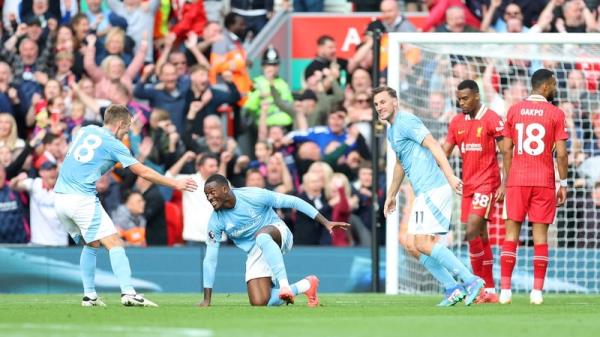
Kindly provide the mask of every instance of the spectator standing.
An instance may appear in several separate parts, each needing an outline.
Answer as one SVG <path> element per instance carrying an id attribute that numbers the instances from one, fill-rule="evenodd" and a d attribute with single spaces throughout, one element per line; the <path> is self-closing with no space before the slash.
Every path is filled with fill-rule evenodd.
<path id="1" fill-rule="evenodd" d="M 23 173 L 11 180 L 11 186 L 13 190 L 19 192 L 26 191 L 30 197 L 30 218 L 31 234 L 30 243 L 35 245 L 48 246 L 68 246 L 68 234 L 64 227 L 59 220 L 54 207 L 54 186 L 58 176 L 58 172 L 56 164 L 51 162 L 45 162 L 40 168 L 40 177 L 36 178 L 30 178 Z"/>
<path id="2" fill-rule="evenodd" d="M 125 0 L 122 2 L 118 0 L 107 0 L 107 4 L 114 13 L 126 19 L 128 24 L 127 29 L 127 34 L 133 38 L 136 44 L 136 51 L 141 49 L 142 41 L 146 41 L 148 48 L 144 50 L 145 54 L 145 61 L 153 62 L 153 35 L 147 32 L 154 26 L 155 13 L 160 4 L 160 0 L 150 0 L 146 2 L 142 2 L 141 0 Z"/>
<path id="3" fill-rule="evenodd" d="M 196 245 L 207 241 L 208 229 L 208 222 L 213 212 L 213 208 L 206 198 L 204 191 L 204 184 L 207 178 L 218 172 L 218 160 L 216 156 L 212 154 L 202 154 L 197 156 L 192 152 L 188 152 L 168 170 L 167 176 L 171 177 L 182 178 L 192 178 L 198 185 L 198 189 L 193 192 L 183 192 L 183 216 L 184 222 L 183 235 L 183 239 L 190 244 Z M 184 165 L 195 159 L 196 174 L 179 174 Z"/>
<path id="4" fill-rule="evenodd" d="M 213 44 L 210 60 L 211 67 L 210 76 L 210 81 L 212 85 L 223 84 L 228 80 L 222 76 L 226 73 L 231 72 L 233 82 L 242 96 L 241 105 L 245 101 L 245 97 L 250 90 L 252 85 L 247 68 L 247 55 L 242 43 L 242 39 L 245 33 L 246 27 L 245 20 L 238 14 L 234 13 L 230 13 L 224 18 L 225 30 L 223 38 Z"/>
<path id="5" fill-rule="evenodd" d="M 24 206 L 17 191 L 13 190 L 7 182 L 6 179 L 6 171 L 4 166 L 0 165 L 0 243 L 9 243 L 11 244 L 26 243 L 28 235 L 29 229 L 26 225 L 25 221 Z"/>
<path id="6" fill-rule="evenodd" d="M 230 4 L 232 12 L 238 14 L 243 17 L 247 27 L 246 34 L 243 38 L 251 32 L 251 38 L 257 36 L 262 29 L 273 15 L 274 0 L 231 0 Z"/>

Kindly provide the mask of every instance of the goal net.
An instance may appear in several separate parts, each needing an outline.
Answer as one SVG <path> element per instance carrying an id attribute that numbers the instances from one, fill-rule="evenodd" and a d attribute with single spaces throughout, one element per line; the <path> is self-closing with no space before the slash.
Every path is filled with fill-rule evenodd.
<path id="1" fill-rule="evenodd" d="M 591 34 L 456 34 L 442 33 L 428 34 L 394 33 L 389 35 L 388 84 L 398 91 L 401 109 L 413 113 L 422 119 L 435 138 L 443 142 L 447 132 L 448 123 L 457 112 L 455 92 L 457 86 L 462 80 L 471 79 L 478 83 L 483 103 L 503 117 L 511 105 L 527 97 L 530 91 L 530 76 L 536 69 L 547 68 L 555 72 L 558 82 L 557 104 L 566 114 L 569 137 L 569 178 L 568 199 L 566 205 L 557 209 L 556 219 L 549 231 L 550 258 L 545 286 L 547 292 L 599 293 L 600 289 L 600 41 Z M 395 216 L 388 218 L 386 233 L 386 294 L 403 293 L 440 292 L 440 286 L 413 257 L 407 254 L 399 244 L 398 227 L 407 222 L 413 196 L 408 182 L 403 183 Z M 525 221 L 520 236 L 518 260 L 513 276 L 513 291 L 526 291 L 531 289 L 533 282 L 533 245 L 531 228 Z M 452 222 L 452 231 L 442 239 L 466 265 L 470 267 L 468 248 L 464 238 L 464 225 L 460 223 L 460 197 L 455 196 Z M 490 240 L 494 253 L 494 277 L 499 288 L 500 268 L 500 251 L 504 234 L 504 223 L 500 211 L 491 215 L 488 225 Z M 394 155 L 388 147 L 387 176 L 389 185 L 395 161 Z M 456 151 L 449 160 L 460 178 L 461 161 Z"/>

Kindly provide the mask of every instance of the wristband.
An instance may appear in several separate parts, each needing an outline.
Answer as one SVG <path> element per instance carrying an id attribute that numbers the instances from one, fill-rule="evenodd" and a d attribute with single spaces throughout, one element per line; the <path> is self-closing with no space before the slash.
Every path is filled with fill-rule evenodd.
<path id="1" fill-rule="evenodd" d="M 560 186 L 563 187 L 568 187 L 567 179 L 564 179 L 560 180 Z"/>

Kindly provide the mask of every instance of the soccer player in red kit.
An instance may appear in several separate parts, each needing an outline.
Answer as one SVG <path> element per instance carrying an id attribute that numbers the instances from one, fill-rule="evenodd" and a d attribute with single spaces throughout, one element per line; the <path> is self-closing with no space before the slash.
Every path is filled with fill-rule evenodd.
<path id="1" fill-rule="evenodd" d="M 521 225 L 526 216 L 533 229 L 534 253 L 533 263 L 534 269 L 534 280 L 533 289 L 530 294 L 530 304 L 541 304 L 543 300 L 542 293 L 548 262 L 547 232 L 549 225 L 553 223 L 557 206 L 562 205 L 566 201 L 567 173 L 568 162 L 566 144 L 567 136 L 564 112 L 550 103 L 557 93 L 556 80 L 552 71 L 545 69 L 539 69 L 531 77 L 532 94 L 526 100 L 515 104 L 508 111 L 504 134 L 503 155 L 506 184 L 506 234 L 501 255 L 501 292 L 499 300 L 502 304 L 511 303 L 511 277 L 516 261 L 516 251 Z M 555 148 L 561 187 L 556 192 L 553 152 Z"/>
<path id="2" fill-rule="evenodd" d="M 485 290 L 478 298 L 477 303 L 495 303 L 499 300 L 494 286 L 493 269 L 493 255 L 488 239 L 487 220 L 496 199 L 500 201 L 504 198 L 504 187 L 501 183 L 499 166 L 497 159 L 496 144 L 502 140 L 503 122 L 497 113 L 482 104 L 480 98 L 479 88 L 476 82 L 472 80 L 464 80 L 457 87 L 457 100 L 462 113 L 455 116 L 449 124 L 448 134 L 443 148 L 447 156 L 451 154 L 455 146 L 458 146 L 463 160 L 462 174 L 463 186 L 463 193 L 461 207 L 461 222 L 467 225 L 465 238 L 469 243 L 469 249 L 473 273 L 485 280 Z"/>

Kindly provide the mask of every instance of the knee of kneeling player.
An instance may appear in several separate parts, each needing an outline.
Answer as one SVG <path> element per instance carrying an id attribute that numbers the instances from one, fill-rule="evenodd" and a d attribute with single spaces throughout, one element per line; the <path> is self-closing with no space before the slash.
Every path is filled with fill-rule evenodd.
<path id="1" fill-rule="evenodd" d="M 251 306 L 267 306 L 269 299 L 267 298 L 254 298 L 250 297 L 250 302 Z"/>

